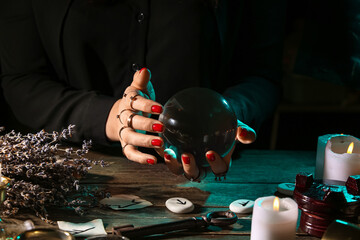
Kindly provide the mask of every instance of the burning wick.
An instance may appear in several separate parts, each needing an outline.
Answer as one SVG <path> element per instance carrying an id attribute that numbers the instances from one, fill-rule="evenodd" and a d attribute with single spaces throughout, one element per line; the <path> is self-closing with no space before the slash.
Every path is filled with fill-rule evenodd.
<path id="1" fill-rule="evenodd" d="M 349 145 L 348 150 L 347 148 L 347 153 L 350 154 L 353 152 L 354 144 L 354 142 L 351 142 Z"/>
<path id="2" fill-rule="evenodd" d="M 280 204 L 278 196 L 277 198 L 276 196 L 273 202 L 273 210 L 275 211 L 279 211 L 280 207 Z"/>

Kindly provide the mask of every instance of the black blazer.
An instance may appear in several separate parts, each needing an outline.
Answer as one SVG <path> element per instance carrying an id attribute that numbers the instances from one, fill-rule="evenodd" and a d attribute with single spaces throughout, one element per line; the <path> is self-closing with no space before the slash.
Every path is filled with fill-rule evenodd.
<path id="1" fill-rule="evenodd" d="M 283 24 L 285 14 L 283 0 L 274 1 L 258 0 L 249 1 L 243 0 L 220 0 L 219 8 L 213 9 L 213 22 L 209 33 L 205 32 L 199 37 L 204 39 L 204 45 L 199 47 L 191 58 L 179 57 L 183 52 L 189 51 L 188 46 L 195 46 L 190 38 L 185 36 L 174 43 L 174 51 L 168 59 L 161 64 L 157 63 L 163 59 L 163 55 L 150 57 L 148 47 L 157 44 L 158 36 L 148 37 L 152 34 L 148 29 L 139 35 L 147 41 L 147 46 L 135 48 L 132 56 L 136 61 L 123 71 L 121 81 L 117 89 L 113 89 L 110 77 L 96 72 L 107 89 L 102 89 L 87 79 L 80 80 L 71 76 L 66 56 L 68 50 L 64 49 L 64 29 L 73 1 L 69 0 L 16 0 L 8 1 L 2 0 L 0 4 L 0 60 L 3 71 L 2 78 L 2 85 L 6 99 L 18 119 L 34 129 L 59 130 L 69 124 L 75 124 L 77 133 L 72 140 L 79 141 L 85 138 L 92 138 L 95 142 L 106 144 L 105 125 L 108 113 L 113 103 L 122 96 L 122 92 L 131 81 L 133 72 L 142 67 L 148 67 L 152 71 L 155 89 L 162 104 L 175 92 L 193 84 L 209 87 L 223 93 L 233 106 L 239 119 L 253 126 L 258 126 L 275 108 L 279 93 L 274 84 L 281 79 L 281 67 Z M 173 4 L 190 3 L 194 0 L 181 1 L 157 0 L 141 0 L 131 0 L 135 8 L 155 11 L 150 7 L 162 1 Z M 179 24 L 170 30 L 175 35 L 182 26 Z M 189 35 L 195 31 L 190 23 L 187 28 Z M 211 20 L 209 11 L 201 14 Z M 79 56 L 83 61 L 87 61 L 87 56 Z M 169 84 L 169 75 L 175 78 Z M 75 55 L 79 49 L 71 49 Z M 159 9 L 165 4 L 157 4 Z M 158 11 L 166 13 L 166 8 Z M 214 38 L 218 41 L 218 45 L 214 44 Z M 176 10 L 180 12 L 180 4 Z M 181 68 L 176 68 L 177 62 Z M 160 23 L 162 18 L 157 18 Z M 140 20 L 136 17 L 135 22 Z"/>

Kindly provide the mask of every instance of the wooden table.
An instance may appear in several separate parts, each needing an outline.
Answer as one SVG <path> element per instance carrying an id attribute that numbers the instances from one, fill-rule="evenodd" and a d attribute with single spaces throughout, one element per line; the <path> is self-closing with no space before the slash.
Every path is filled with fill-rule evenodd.
<path id="1" fill-rule="evenodd" d="M 237 153 L 228 174 L 226 181 L 216 182 L 211 172 L 201 183 L 188 182 L 183 176 L 176 176 L 169 172 L 164 164 L 159 164 L 152 166 L 139 165 L 121 157 L 93 152 L 87 157 L 95 159 L 103 159 L 111 165 L 105 168 L 94 166 L 87 178 L 82 180 L 82 184 L 94 185 L 106 189 L 112 194 L 131 194 L 136 195 L 151 202 L 153 206 L 136 210 L 118 211 L 107 209 L 93 208 L 84 216 L 78 216 L 72 211 L 50 211 L 51 220 L 62 220 L 74 222 L 86 222 L 100 217 L 106 226 L 106 230 L 110 232 L 113 226 L 132 224 L 137 227 L 183 219 L 195 216 L 200 216 L 212 211 L 228 210 L 229 203 L 238 199 L 250 199 L 254 200 L 262 196 L 275 195 L 278 184 L 284 182 L 294 182 L 296 174 L 302 171 L 314 173 L 315 159 L 315 152 L 293 151 L 242 150 Z M 251 215 L 239 215 L 239 220 L 230 228 L 223 230 L 213 227 L 206 231 L 195 231 L 178 234 L 172 234 L 160 239 L 250 239 Z M 194 212 L 187 214 L 176 214 L 169 211 L 165 206 L 165 201 L 172 197 L 186 197 L 196 205 Z M 32 219 L 36 225 L 51 227 L 30 214 L 24 214 L 15 218 L 20 219 Z M 308 240 L 317 238 L 308 235 L 298 230 L 296 239 Z"/>

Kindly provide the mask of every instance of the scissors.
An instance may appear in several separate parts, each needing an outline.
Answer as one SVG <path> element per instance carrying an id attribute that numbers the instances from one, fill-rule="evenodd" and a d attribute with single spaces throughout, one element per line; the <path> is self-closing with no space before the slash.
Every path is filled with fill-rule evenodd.
<path id="1" fill-rule="evenodd" d="M 157 234 L 163 234 L 172 232 L 177 231 L 193 229 L 200 228 L 205 228 L 211 225 L 220 227 L 227 226 L 234 224 L 238 219 L 235 213 L 228 211 L 217 211 L 208 213 L 206 216 L 197 217 L 193 217 L 188 219 L 166 223 L 164 223 L 134 228 L 132 225 L 122 226 L 113 228 L 113 234 L 126 237 L 130 239 L 148 236 L 151 236 Z"/>

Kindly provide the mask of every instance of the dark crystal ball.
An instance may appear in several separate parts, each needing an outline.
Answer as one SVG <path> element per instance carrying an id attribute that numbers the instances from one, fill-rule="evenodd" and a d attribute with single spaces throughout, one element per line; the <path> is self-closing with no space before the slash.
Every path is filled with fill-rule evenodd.
<path id="1" fill-rule="evenodd" d="M 165 131 L 160 135 L 164 140 L 164 147 L 174 151 L 179 162 L 181 162 L 181 153 L 189 153 L 193 154 L 197 162 L 198 166 L 207 166 L 208 164 L 206 160 L 205 153 L 210 150 L 213 150 L 223 157 L 231 150 L 235 142 L 237 123 L 237 119 L 233 110 L 223 96 L 212 90 L 205 88 L 189 88 L 179 92 L 169 99 L 165 105 L 162 114 L 158 117 L 165 127 Z"/>

